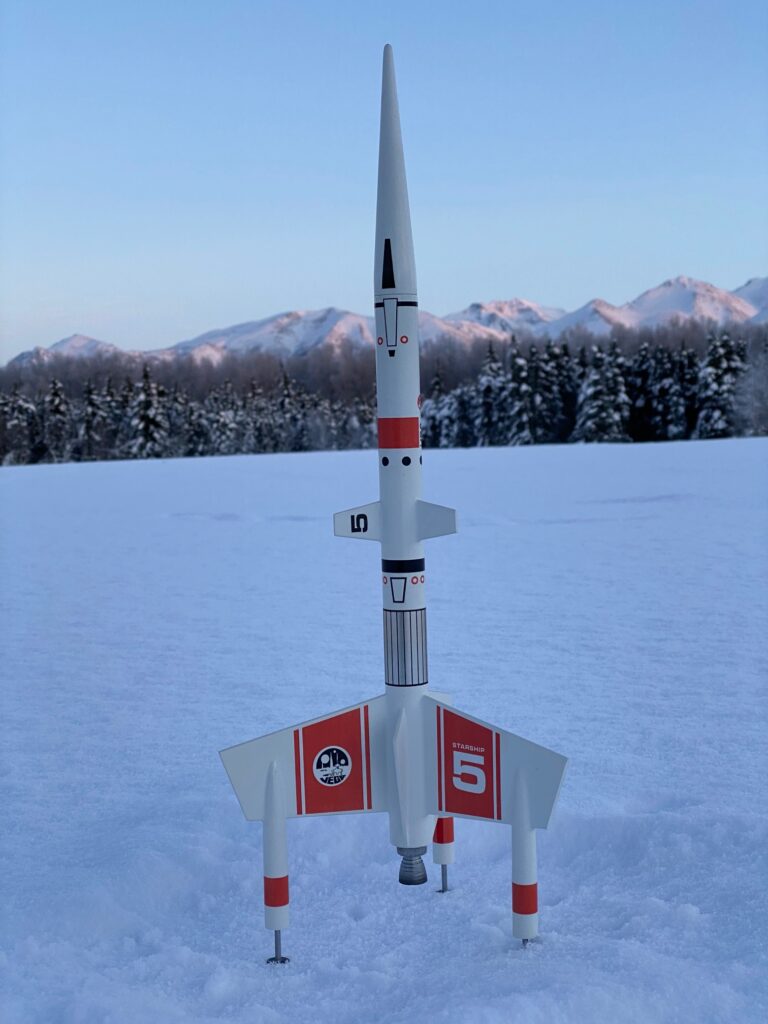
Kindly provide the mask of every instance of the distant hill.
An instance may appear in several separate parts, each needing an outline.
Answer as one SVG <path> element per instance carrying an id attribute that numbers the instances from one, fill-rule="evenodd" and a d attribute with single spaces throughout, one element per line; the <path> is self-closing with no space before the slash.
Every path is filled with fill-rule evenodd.
<path id="1" fill-rule="evenodd" d="M 449 338 L 459 343 L 506 340 L 514 332 L 556 339 L 569 329 L 581 329 L 603 338 L 617 325 L 629 328 L 654 327 L 677 321 L 694 320 L 718 325 L 768 322 L 768 277 L 753 278 L 732 292 L 707 283 L 680 275 L 646 291 L 625 305 L 615 306 L 597 297 L 571 313 L 518 298 L 474 303 L 464 310 L 441 317 L 420 310 L 421 339 L 427 343 Z M 321 310 L 284 312 L 270 317 L 213 330 L 166 348 L 132 353 L 143 359 L 167 361 L 184 357 L 217 363 L 227 354 L 261 351 L 284 357 L 302 355 L 322 345 L 338 346 L 343 342 L 364 345 L 373 344 L 374 318 L 330 307 Z M 42 364 L 61 354 L 75 358 L 125 352 L 117 346 L 76 333 L 46 348 L 39 347 L 16 356 L 8 365 Z"/>

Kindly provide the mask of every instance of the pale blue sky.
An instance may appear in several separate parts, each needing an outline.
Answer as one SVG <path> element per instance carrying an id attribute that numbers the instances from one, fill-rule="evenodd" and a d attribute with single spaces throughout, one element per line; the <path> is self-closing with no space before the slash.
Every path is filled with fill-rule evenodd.
<path id="1" fill-rule="evenodd" d="M 422 306 L 440 315 L 474 301 L 519 296 L 572 309 L 597 295 L 617 304 L 679 272 L 731 288 L 768 271 L 768 3 L 754 2 L 499 2 L 287 2 L 172 0 L 117 2 L 2 0 L 0 55 L 2 112 L 1 363 L 23 349 L 81 332 L 128 347 L 161 347 L 210 329 L 291 309 L 335 305 L 367 313 L 371 304 L 381 50 L 386 41 L 394 44 Z"/>

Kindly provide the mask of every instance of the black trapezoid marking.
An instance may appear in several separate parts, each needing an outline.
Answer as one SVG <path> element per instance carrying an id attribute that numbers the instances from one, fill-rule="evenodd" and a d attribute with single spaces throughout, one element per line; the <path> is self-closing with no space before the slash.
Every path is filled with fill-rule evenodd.
<path id="1" fill-rule="evenodd" d="M 398 299 L 397 301 L 398 307 L 414 307 L 418 308 L 418 301 L 402 301 Z"/>
<path id="2" fill-rule="evenodd" d="M 392 289 L 396 288 L 391 246 L 391 240 L 386 238 L 384 244 L 384 249 L 382 273 L 382 289 Z"/>
<path id="3" fill-rule="evenodd" d="M 405 602 L 405 595 L 407 584 L 407 578 L 404 576 L 390 576 L 390 586 L 393 603 L 402 604 Z"/>
<path id="4" fill-rule="evenodd" d="M 398 560 L 394 559 L 382 559 L 382 571 L 388 573 L 408 573 L 423 572 L 425 568 L 425 558 L 419 559 Z"/>

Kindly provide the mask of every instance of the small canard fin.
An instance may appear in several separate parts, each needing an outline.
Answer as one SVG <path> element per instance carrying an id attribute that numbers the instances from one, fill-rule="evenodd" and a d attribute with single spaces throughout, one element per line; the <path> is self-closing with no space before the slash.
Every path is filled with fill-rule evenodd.
<path id="1" fill-rule="evenodd" d="M 381 541 L 380 514 L 380 502 L 376 502 L 334 513 L 334 534 L 340 537 L 378 541 Z"/>

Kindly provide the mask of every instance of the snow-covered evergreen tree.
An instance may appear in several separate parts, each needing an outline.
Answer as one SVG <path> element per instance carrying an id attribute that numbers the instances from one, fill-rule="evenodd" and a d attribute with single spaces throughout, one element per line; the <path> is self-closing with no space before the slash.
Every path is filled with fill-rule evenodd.
<path id="1" fill-rule="evenodd" d="M 700 364 L 699 359 L 695 351 L 683 342 L 676 356 L 677 375 L 685 410 L 685 430 L 684 437 L 691 437 L 694 431 L 698 417 L 699 384 Z"/>
<path id="2" fill-rule="evenodd" d="M 108 459 L 116 458 L 118 453 L 118 439 L 120 434 L 122 411 L 119 398 L 115 391 L 111 377 L 108 377 L 101 393 L 101 404 L 104 416 L 104 421 L 101 428 L 102 432 L 101 448 L 102 452 L 100 457 Z"/>
<path id="3" fill-rule="evenodd" d="M 45 459 L 50 462 L 61 462 L 66 461 L 71 457 L 72 443 L 72 428 L 70 404 L 65 394 L 61 382 L 53 378 L 50 383 L 44 402 L 43 427 L 43 440 L 46 452 Z"/>
<path id="4" fill-rule="evenodd" d="M 368 449 L 377 447 L 376 414 L 376 398 L 374 393 L 367 398 L 359 398 L 352 401 L 356 419 L 359 425 L 359 448 Z"/>
<path id="5" fill-rule="evenodd" d="M 558 440 L 561 429 L 563 414 L 559 380 L 558 351 L 550 340 L 540 354 L 532 345 L 528 362 L 529 378 L 532 391 L 532 409 L 531 432 L 534 443 L 551 443 Z"/>
<path id="6" fill-rule="evenodd" d="M 478 443 L 475 428 L 477 413 L 478 396 L 475 387 L 471 385 L 460 385 L 443 398 L 441 405 L 441 447 L 449 448 L 458 447 L 473 447 Z"/>
<path id="7" fill-rule="evenodd" d="M 248 390 L 243 402 L 243 412 L 245 424 L 245 431 L 243 441 L 243 451 L 249 453 L 273 452 L 277 449 L 277 442 L 272 404 L 265 395 L 261 387 L 255 380 L 251 380 Z"/>
<path id="8" fill-rule="evenodd" d="M 189 407 L 190 401 L 186 391 L 177 384 L 173 384 L 165 405 L 168 422 L 168 457 L 181 457 L 187 454 L 187 439 L 186 434 L 189 422 Z"/>
<path id="9" fill-rule="evenodd" d="M 573 441 L 598 442 L 624 441 L 629 440 L 625 427 L 628 411 L 628 402 L 621 375 L 610 354 L 605 352 L 600 345 L 592 349 L 592 362 L 580 389 L 576 425 L 573 436 Z"/>
<path id="10" fill-rule="evenodd" d="M 694 436 L 699 439 L 729 437 L 734 435 L 736 422 L 736 389 L 744 370 L 744 346 L 742 342 L 732 340 L 729 333 L 725 332 L 710 338 L 705 359 L 700 369 L 698 399 L 699 413 Z"/>
<path id="11" fill-rule="evenodd" d="M 91 381 L 87 380 L 84 386 L 81 405 L 77 419 L 77 439 L 76 452 L 78 459 L 88 461 L 105 457 L 108 453 L 104 446 L 104 432 L 107 425 L 108 419 L 102 394 L 98 392 Z"/>
<path id="12" fill-rule="evenodd" d="M 589 356 L 586 346 L 582 344 L 578 351 L 575 362 L 576 377 L 579 385 L 579 390 L 586 379 L 591 367 Z"/>
<path id="13" fill-rule="evenodd" d="M 279 450 L 297 452 L 306 451 L 310 449 L 308 423 L 309 403 L 307 393 L 284 371 L 282 382 L 282 389 L 277 404 L 277 420 L 279 425 L 280 441 Z"/>
<path id="14" fill-rule="evenodd" d="M 423 448 L 436 448 L 441 446 L 442 424 L 441 408 L 445 395 L 445 391 L 442 378 L 440 364 L 438 360 L 435 373 L 426 398 L 423 403 L 421 410 L 421 439 Z"/>
<path id="15" fill-rule="evenodd" d="M 209 454 L 231 455 L 241 451 L 246 430 L 246 425 L 241 414 L 241 406 L 230 381 L 226 381 L 222 386 L 212 389 L 204 404 L 209 426 L 211 448 Z"/>
<path id="16" fill-rule="evenodd" d="M 562 415 L 556 433 L 556 441 L 560 443 L 566 442 L 570 439 L 575 427 L 580 383 L 578 366 L 571 356 L 569 346 L 565 343 L 560 346 L 553 346 L 556 354 L 559 399 L 559 403 Z"/>
<path id="17" fill-rule="evenodd" d="M 41 442 L 41 424 L 35 403 L 25 396 L 21 391 L 19 385 L 15 384 L 4 405 L 4 421 L 2 459 L 2 465 L 18 464 L 23 465 L 38 461 L 44 453 Z"/>
<path id="18" fill-rule="evenodd" d="M 654 430 L 652 423 L 651 379 L 654 368 L 652 353 L 649 344 L 645 339 L 640 345 L 629 365 L 627 373 L 627 392 L 630 404 L 630 411 L 628 429 L 631 438 L 635 441 L 649 441 L 654 439 Z"/>
<path id="19" fill-rule="evenodd" d="M 650 411 L 649 424 L 652 440 L 676 440 L 685 437 L 686 429 L 685 406 L 674 357 L 666 347 L 657 344 L 652 353 L 651 360 L 651 369 L 648 382 L 649 398 L 648 404 Z"/>
<path id="20" fill-rule="evenodd" d="M 142 374 L 142 381 L 135 390 L 127 415 L 127 431 L 124 443 L 124 454 L 130 458 L 162 458 L 168 454 L 169 446 L 169 425 L 163 402 L 157 386 L 151 376 L 149 366 L 145 363 Z"/>
<path id="21" fill-rule="evenodd" d="M 492 346 L 489 345 L 488 351 L 479 373 L 475 387 L 477 398 L 475 410 L 474 432 L 479 446 L 495 446 L 508 444 L 510 440 L 510 378 L 503 368 Z"/>
<path id="22" fill-rule="evenodd" d="M 514 339 L 509 352 L 509 369 L 508 380 L 509 406 L 508 419 L 506 427 L 508 444 L 517 445 L 533 444 L 532 413 L 533 394 L 529 379 L 529 363 L 519 349 Z"/>
<path id="23" fill-rule="evenodd" d="M 761 339 L 756 338 L 749 347 L 746 360 L 745 371 L 736 388 L 736 423 L 739 434 L 749 436 L 768 435 L 768 336 Z"/>
<path id="24" fill-rule="evenodd" d="M 206 409 L 202 403 L 194 400 L 190 400 L 187 407 L 186 421 L 183 434 L 183 449 L 181 454 L 191 457 L 204 456 L 211 453 L 212 444 L 210 424 Z"/>

